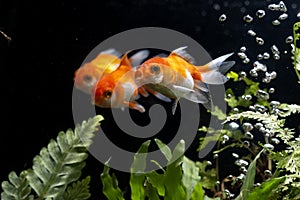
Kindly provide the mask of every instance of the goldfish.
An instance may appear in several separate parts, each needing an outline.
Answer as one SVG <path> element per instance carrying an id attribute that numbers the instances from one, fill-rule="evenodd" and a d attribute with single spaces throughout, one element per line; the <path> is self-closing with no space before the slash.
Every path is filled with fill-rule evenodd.
<path id="1" fill-rule="evenodd" d="M 135 101 L 138 97 L 139 93 L 139 89 L 135 82 L 135 72 L 127 56 L 128 53 L 125 53 L 121 59 L 118 67 L 113 72 L 103 75 L 94 86 L 92 92 L 92 103 L 99 107 L 108 108 L 121 108 L 128 107 L 137 110 L 141 112 L 145 112 L 145 108 L 141 105 Z"/>
<path id="2" fill-rule="evenodd" d="M 112 48 L 106 50 L 99 53 L 96 58 L 95 58 L 91 61 L 85 64 L 75 71 L 74 78 L 74 84 L 76 88 L 87 94 L 91 94 L 92 93 L 92 89 L 96 83 L 104 74 L 108 74 L 116 70 L 120 64 L 121 61 L 120 56 L 121 58 L 121 53 Z M 149 55 L 149 51 L 143 50 L 134 54 L 130 59 L 131 64 L 135 66 L 139 65 L 143 59 L 144 60 Z M 145 92 L 144 95 L 148 95 Z"/>
<path id="3" fill-rule="evenodd" d="M 136 85 L 146 87 L 158 92 L 167 97 L 175 100 L 172 108 L 172 112 L 174 115 L 179 99 L 184 98 L 196 103 L 198 103 L 210 105 L 210 96 L 208 86 L 210 84 L 223 84 L 229 79 L 223 74 L 236 63 L 232 61 L 223 62 L 234 53 L 230 53 L 217 58 L 210 62 L 202 66 L 198 66 L 194 64 L 194 58 L 186 52 L 186 46 L 174 50 L 166 57 L 154 57 L 147 60 L 137 67 L 135 74 Z"/>

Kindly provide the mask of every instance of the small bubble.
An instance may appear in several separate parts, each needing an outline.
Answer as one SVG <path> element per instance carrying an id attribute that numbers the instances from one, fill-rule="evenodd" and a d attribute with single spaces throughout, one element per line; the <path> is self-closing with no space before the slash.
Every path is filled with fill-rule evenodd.
<path id="1" fill-rule="evenodd" d="M 251 36 L 256 36 L 256 33 L 252 30 L 250 28 L 250 31 L 249 29 L 247 33 Z"/>
<path id="2" fill-rule="evenodd" d="M 276 4 L 269 4 L 268 7 L 268 9 L 274 11 L 278 11 L 280 8 L 280 6 Z"/>
<path id="3" fill-rule="evenodd" d="M 256 94 L 258 98 L 262 99 L 263 100 L 268 100 L 269 98 L 269 94 L 266 92 L 262 90 L 258 90 Z"/>
<path id="4" fill-rule="evenodd" d="M 240 73 L 239 71 L 239 76 L 243 78 L 247 76 L 246 72 L 242 71 Z"/>
<path id="5" fill-rule="evenodd" d="M 228 125 L 231 130 L 235 130 L 239 128 L 239 126 L 236 122 L 232 122 L 228 124 Z"/>
<path id="6" fill-rule="evenodd" d="M 257 10 L 256 15 L 258 18 L 263 18 L 265 15 L 265 11 L 263 10 Z"/>
<path id="7" fill-rule="evenodd" d="M 240 51 L 244 53 L 245 51 L 246 53 L 246 47 L 244 46 L 243 45 L 240 49 Z"/>
<path id="8" fill-rule="evenodd" d="M 271 81 L 271 79 L 266 77 L 262 79 L 262 82 L 265 83 L 270 83 Z"/>
<path id="9" fill-rule="evenodd" d="M 284 13 L 282 14 L 277 18 L 280 20 L 284 20 L 288 18 L 288 14 Z"/>
<path id="10" fill-rule="evenodd" d="M 300 18 L 300 12 L 298 13 L 297 14 L 297 18 Z"/>
<path id="11" fill-rule="evenodd" d="M 248 166 L 249 163 L 246 161 L 242 159 L 239 159 L 235 161 L 235 165 L 240 166 L 244 166 L 244 167 Z"/>
<path id="12" fill-rule="evenodd" d="M 237 55 L 242 59 L 243 59 L 247 58 L 246 54 L 242 52 L 238 52 Z"/>
<path id="13" fill-rule="evenodd" d="M 270 76 L 271 79 L 275 79 L 277 77 L 277 73 L 274 71 L 272 71 L 270 75 Z"/>
<path id="14" fill-rule="evenodd" d="M 277 145 L 280 143 L 280 140 L 276 138 L 271 138 L 271 142 Z"/>
<path id="15" fill-rule="evenodd" d="M 288 45 L 289 44 L 293 42 L 293 36 L 288 36 L 285 41 Z"/>
<path id="16" fill-rule="evenodd" d="M 275 91 L 275 89 L 274 88 L 270 88 L 269 91 L 269 93 L 274 93 Z"/>
<path id="17" fill-rule="evenodd" d="M 257 57 L 258 60 L 262 60 L 263 59 L 263 55 L 262 54 L 258 54 Z"/>
<path id="18" fill-rule="evenodd" d="M 264 44 L 264 40 L 261 38 L 260 37 L 256 37 L 256 41 L 259 45 L 263 45 Z"/>
<path id="19" fill-rule="evenodd" d="M 263 58 L 266 60 L 270 58 L 270 54 L 266 52 L 264 53 L 263 54 Z"/>
<path id="20" fill-rule="evenodd" d="M 221 22 L 224 22 L 227 18 L 228 17 L 224 14 L 222 14 L 219 18 L 220 23 Z"/>
<path id="21" fill-rule="evenodd" d="M 217 159 L 219 157 L 218 154 L 214 154 L 213 157 L 215 159 Z"/>
<path id="22" fill-rule="evenodd" d="M 256 183 L 255 182 L 254 187 L 260 187 L 262 185 L 260 183 Z"/>
<path id="23" fill-rule="evenodd" d="M 235 178 L 237 178 L 237 181 L 244 181 L 246 177 L 244 174 L 241 174 Z"/>
<path id="24" fill-rule="evenodd" d="M 286 12 L 287 10 L 287 8 L 283 1 L 280 1 L 278 5 L 279 5 L 279 10 L 283 12 Z"/>
<path id="25" fill-rule="evenodd" d="M 243 61 L 244 64 L 248 64 L 250 61 L 250 60 L 247 56 Z"/>
<path id="26" fill-rule="evenodd" d="M 247 171 L 246 167 L 242 166 L 242 168 L 241 166 L 239 170 L 241 171 L 241 172 L 246 174 L 247 172 Z"/>
<path id="27" fill-rule="evenodd" d="M 273 150 L 274 148 L 275 147 L 271 144 L 264 144 L 264 148 L 268 150 Z"/>
<path id="28" fill-rule="evenodd" d="M 255 69 L 251 69 L 249 73 L 252 77 L 257 77 L 258 75 L 257 71 Z"/>
<path id="29" fill-rule="evenodd" d="M 246 122 L 242 124 L 242 129 L 243 127 L 244 131 L 249 131 L 253 130 L 253 125 L 251 123 L 247 122 Z"/>
<path id="30" fill-rule="evenodd" d="M 278 101 L 272 101 L 270 102 L 270 106 L 272 106 L 274 108 L 278 108 L 280 106 L 280 102 Z"/>
<path id="31" fill-rule="evenodd" d="M 257 111 L 263 113 L 267 111 L 267 108 L 261 105 L 257 104 L 254 105 L 255 111 Z"/>
<path id="32" fill-rule="evenodd" d="M 280 55 L 278 54 L 274 54 L 273 57 L 275 60 L 279 60 L 280 59 Z"/>
<path id="33" fill-rule="evenodd" d="M 273 19 L 272 24 L 276 26 L 279 25 L 280 25 L 281 22 L 280 21 L 276 19 L 277 20 L 274 20 Z"/>
<path id="34" fill-rule="evenodd" d="M 263 124 L 259 122 L 255 124 L 254 127 L 258 129 L 259 129 L 264 126 L 263 125 Z"/>
<path id="35" fill-rule="evenodd" d="M 249 148 L 250 146 L 250 142 L 248 141 L 243 141 L 243 145 L 245 148 Z"/>
<path id="36" fill-rule="evenodd" d="M 252 133 L 248 132 L 246 132 L 245 135 L 246 139 L 252 140 L 254 137 Z"/>
<path id="37" fill-rule="evenodd" d="M 239 155 L 235 153 L 232 153 L 232 155 L 233 157 L 238 159 L 239 157 Z"/>
<path id="38" fill-rule="evenodd" d="M 250 101 L 252 98 L 252 96 L 250 95 L 242 95 L 242 99 L 246 101 Z"/>
<path id="39" fill-rule="evenodd" d="M 235 113 L 239 113 L 239 109 L 237 108 L 233 108 L 233 112 Z"/>
<path id="40" fill-rule="evenodd" d="M 275 54 L 280 54 L 279 50 L 276 45 L 272 45 L 271 48 L 272 53 Z"/>
<path id="41" fill-rule="evenodd" d="M 210 166 L 212 165 L 211 161 L 206 161 L 206 163 L 209 167 Z"/>
<path id="42" fill-rule="evenodd" d="M 263 72 L 267 71 L 267 66 L 263 64 L 258 61 L 255 61 L 253 64 L 255 70 L 258 71 L 265 71 Z"/>
<path id="43" fill-rule="evenodd" d="M 243 19 L 245 22 L 249 23 L 253 21 L 253 17 L 248 14 L 249 15 L 244 16 Z"/>
<path id="44" fill-rule="evenodd" d="M 222 143 L 225 144 L 228 140 L 229 142 L 229 136 L 225 135 L 223 135 L 222 138 Z"/>

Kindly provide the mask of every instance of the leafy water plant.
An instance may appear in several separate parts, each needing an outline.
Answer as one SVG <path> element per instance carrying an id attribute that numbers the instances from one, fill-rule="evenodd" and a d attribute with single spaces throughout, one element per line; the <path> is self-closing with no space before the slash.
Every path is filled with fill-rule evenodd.
<path id="1" fill-rule="evenodd" d="M 99 115 L 86 121 L 83 121 L 81 125 L 76 125 L 75 130 L 74 131 L 70 129 L 65 132 L 60 132 L 55 140 L 51 140 L 47 146 L 41 149 L 40 154 L 33 159 L 33 168 L 22 171 L 19 176 L 15 172 L 11 172 L 8 177 L 10 181 L 2 181 L 2 187 L 3 191 L 1 194 L 1 199 L 8 200 L 57 199 L 61 200 L 72 199 L 72 200 L 77 199 L 84 200 L 89 198 L 90 194 L 88 188 L 90 177 L 87 177 L 81 181 L 77 181 L 81 175 L 81 171 L 85 165 L 85 161 L 88 155 L 87 152 L 87 148 L 91 145 L 94 134 L 93 133 L 98 129 L 99 123 L 103 118 Z"/>

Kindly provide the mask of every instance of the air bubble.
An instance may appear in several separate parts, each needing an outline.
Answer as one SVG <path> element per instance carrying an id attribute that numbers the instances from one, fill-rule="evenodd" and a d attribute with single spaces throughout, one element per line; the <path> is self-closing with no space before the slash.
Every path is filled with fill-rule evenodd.
<path id="1" fill-rule="evenodd" d="M 245 22 L 249 23 L 253 21 L 253 17 L 248 14 L 249 15 L 244 16 L 243 19 Z"/>
<path id="2" fill-rule="evenodd" d="M 288 14 L 284 13 L 282 14 L 277 18 L 280 20 L 284 20 L 288 18 Z"/>
<path id="3" fill-rule="evenodd" d="M 263 124 L 259 122 L 255 124 L 254 127 L 258 129 L 259 129 L 264 126 L 263 125 Z"/>
<path id="4" fill-rule="evenodd" d="M 247 33 L 251 36 L 256 36 L 256 33 L 252 30 L 250 28 L 250 31 L 249 29 Z"/>
<path id="5" fill-rule="evenodd" d="M 225 144 L 228 140 L 229 142 L 229 136 L 225 135 L 223 135 L 222 138 L 222 144 Z"/>
<path id="6" fill-rule="evenodd" d="M 272 176 L 272 172 L 269 170 L 265 170 L 264 173 L 266 177 L 271 177 Z"/>
<path id="7" fill-rule="evenodd" d="M 247 122 L 246 122 L 242 124 L 242 129 L 243 127 L 244 131 L 247 131 L 245 132 L 253 130 L 253 125 L 251 123 Z"/>
<path id="8" fill-rule="evenodd" d="M 242 71 L 240 73 L 239 71 L 239 76 L 243 78 L 247 76 L 246 72 Z"/>
<path id="9" fill-rule="evenodd" d="M 277 77 L 277 73 L 274 71 L 272 71 L 270 75 L 270 76 L 271 79 L 275 79 Z"/>
<path id="10" fill-rule="evenodd" d="M 252 96 L 250 95 L 242 95 L 242 99 L 246 101 L 250 101 L 252 98 Z"/>
<path id="11" fill-rule="evenodd" d="M 297 12 L 297 16 L 296 14 L 297 18 L 300 18 L 300 12 L 298 14 Z"/>
<path id="12" fill-rule="evenodd" d="M 270 88 L 269 91 L 269 93 L 274 93 L 275 91 L 275 89 L 274 88 Z"/>
<path id="13" fill-rule="evenodd" d="M 277 145 L 280 143 L 280 140 L 276 138 L 271 138 L 271 142 Z"/>
<path id="14" fill-rule="evenodd" d="M 245 133 L 245 138 L 251 140 L 253 140 L 254 137 L 252 133 L 248 132 Z"/>
<path id="15" fill-rule="evenodd" d="M 242 159 L 239 159 L 235 161 L 235 165 L 242 167 L 243 165 L 244 167 L 248 166 L 249 163 L 246 161 Z"/>
<path id="16" fill-rule="evenodd" d="M 280 21 L 276 19 L 277 20 L 274 20 L 273 19 L 272 24 L 276 26 L 279 25 L 280 25 L 281 22 Z"/>
<path id="17" fill-rule="evenodd" d="M 250 142 L 248 141 L 243 141 L 243 145 L 245 148 L 249 148 L 250 146 Z"/>
<path id="18" fill-rule="evenodd" d="M 266 52 L 263 54 L 263 58 L 266 60 L 270 58 L 270 54 Z"/>
<path id="19" fill-rule="evenodd" d="M 274 11 L 278 11 L 280 8 L 280 6 L 276 4 L 269 4 L 268 7 L 268 9 Z"/>
<path id="20" fill-rule="evenodd" d="M 258 90 L 256 94 L 258 98 L 262 99 L 263 100 L 268 100 L 269 98 L 269 94 L 266 92 L 262 90 Z"/>
<path id="21" fill-rule="evenodd" d="M 241 166 L 239 170 L 243 173 L 246 174 L 247 172 L 247 171 L 246 167 L 242 166 L 242 168 Z"/>
<path id="22" fill-rule="evenodd" d="M 237 55 L 242 59 L 245 59 L 247 57 L 245 53 L 241 52 L 240 51 Z"/>
<path id="23" fill-rule="evenodd" d="M 271 144 L 266 144 L 265 143 L 264 148 L 268 150 L 273 150 L 274 148 L 275 147 Z"/>
<path id="24" fill-rule="evenodd" d="M 248 64 L 250 61 L 250 60 L 247 56 L 243 61 L 244 64 Z"/>
<path id="25" fill-rule="evenodd" d="M 233 112 L 235 113 L 239 113 L 239 109 L 237 108 L 233 108 Z"/>
<path id="26" fill-rule="evenodd" d="M 251 69 L 249 73 L 252 77 L 257 77 L 258 75 L 257 71 L 255 69 Z"/>
<path id="27" fill-rule="evenodd" d="M 272 53 L 275 54 L 280 54 L 279 50 L 276 45 L 272 45 L 271 48 Z"/>
<path id="28" fill-rule="evenodd" d="M 263 55 L 262 54 L 258 54 L 257 57 L 258 60 L 262 60 L 263 59 Z"/>
<path id="29" fill-rule="evenodd" d="M 217 159 L 219 157 L 218 154 L 214 154 L 213 157 L 215 159 Z"/>
<path id="30" fill-rule="evenodd" d="M 228 17 L 224 14 L 222 14 L 219 18 L 220 23 L 221 22 L 224 22 L 227 18 Z"/>
<path id="31" fill-rule="evenodd" d="M 265 83 L 270 83 L 271 81 L 271 79 L 266 77 L 262 79 L 262 82 Z"/>
<path id="32" fill-rule="evenodd" d="M 287 8 L 283 1 L 280 1 L 279 4 L 279 10 L 283 12 L 286 12 L 287 10 Z"/>
<path id="33" fill-rule="evenodd" d="M 278 108 L 280 106 L 280 102 L 278 101 L 272 101 L 270 102 L 270 106 L 272 106 L 274 108 Z"/>
<path id="34" fill-rule="evenodd" d="M 275 60 L 279 60 L 280 59 L 280 55 L 278 54 L 274 54 L 273 57 Z"/>
<path id="35" fill-rule="evenodd" d="M 260 37 L 256 37 L 256 41 L 259 45 L 263 45 L 264 44 L 264 40 L 261 38 Z"/>
<path id="36" fill-rule="evenodd" d="M 288 36 L 285 41 L 288 45 L 289 44 L 293 42 L 293 37 L 292 36 Z"/>
<path id="37" fill-rule="evenodd" d="M 263 18 L 265 15 L 265 11 L 263 10 L 257 10 L 256 15 L 258 18 Z"/>
<path id="38" fill-rule="evenodd" d="M 230 129 L 235 130 L 239 128 L 239 126 L 236 122 L 232 122 L 228 124 L 228 125 Z"/>
<path id="39" fill-rule="evenodd" d="M 246 47 L 244 46 L 243 45 L 240 49 L 240 51 L 244 53 L 245 51 L 246 53 Z"/>
<path id="40" fill-rule="evenodd" d="M 239 158 L 239 155 L 235 153 L 232 153 L 232 156 L 235 158 Z"/>

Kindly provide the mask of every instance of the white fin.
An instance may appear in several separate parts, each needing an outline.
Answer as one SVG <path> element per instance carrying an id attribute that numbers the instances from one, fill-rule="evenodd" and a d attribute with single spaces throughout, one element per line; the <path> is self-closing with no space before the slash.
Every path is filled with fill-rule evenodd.
<path id="1" fill-rule="evenodd" d="M 173 85 L 174 90 L 180 93 L 184 93 L 195 92 L 194 90 L 180 86 L 176 85 Z"/>
<path id="2" fill-rule="evenodd" d="M 198 89 L 204 92 L 208 92 L 209 90 L 207 84 L 203 82 L 198 80 L 194 80 L 195 85 L 194 86 Z"/>
<path id="3" fill-rule="evenodd" d="M 158 92 L 154 92 L 156 91 L 152 92 L 151 92 L 155 97 L 165 102 L 171 102 L 171 99 L 165 96 Z"/>
<path id="4" fill-rule="evenodd" d="M 172 109 L 172 113 L 174 116 L 178 103 L 179 99 L 175 99 L 174 103 L 173 101 Z"/>
<path id="5" fill-rule="evenodd" d="M 202 75 L 202 79 L 204 83 L 211 84 L 224 84 L 228 79 L 228 78 L 219 72 L 217 71 L 211 71 L 209 72 L 203 73 Z"/>
<path id="6" fill-rule="evenodd" d="M 229 54 L 224 55 L 217 58 L 208 63 L 210 69 L 213 70 L 217 70 L 221 72 L 221 74 L 224 70 L 225 71 L 224 73 L 232 67 L 235 63 L 236 62 L 232 61 L 224 62 L 226 59 L 233 55 L 233 53 L 229 53 Z M 222 69 L 223 68 L 225 69 Z"/>
<path id="7" fill-rule="evenodd" d="M 186 46 L 182 46 L 184 47 L 180 47 L 172 51 L 172 53 L 176 53 L 178 55 L 192 64 L 195 64 L 195 59 L 188 53 L 187 52 L 185 49 L 188 47 Z"/>
<path id="8" fill-rule="evenodd" d="M 143 50 L 139 51 L 132 56 L 130 58 L 132 66 L 135 67 L 141 64 L 143 61 L 144 60 L 149 56 L 149 51 L 147 50 Z"/>
<path id="9" fill-rule="evenodd" d="M 110 48 L 106 50 L 100 52 L 100 54 L 109 54 L 113 55 L 117 57 L 121 57 L 122 54 L 113 48 Z"/>

